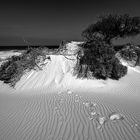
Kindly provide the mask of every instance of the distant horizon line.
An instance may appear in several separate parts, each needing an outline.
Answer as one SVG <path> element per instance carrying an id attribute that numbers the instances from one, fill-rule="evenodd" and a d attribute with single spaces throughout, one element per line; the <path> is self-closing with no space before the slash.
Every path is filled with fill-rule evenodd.
<path id="1" fill-rule="evenodd" d="M 16 45 L 8 46 L 10 45 L 6 46 L 0 46 L 0 51 L 5 50 L 24 50 L 30 47 L 36 48 L 41 47 L 52 48 L 57 49 L 55 48 L 59 48 L 59 45 Z"/>
<path id="2" fill-rule="evenodd" d="M 0 45 L 0 47 L 9 46 L 59 46 L 59 44 L 53 44 L 55 45 L 49 44 L 51 45 Z"/>

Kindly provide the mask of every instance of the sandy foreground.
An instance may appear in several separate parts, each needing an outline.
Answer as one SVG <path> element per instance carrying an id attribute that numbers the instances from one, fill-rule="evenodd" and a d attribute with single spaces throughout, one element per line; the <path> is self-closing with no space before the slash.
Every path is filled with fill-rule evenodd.
<path id="1" fill-rule="evenodd" d="M 71 75 L 72 69 L 76 61 L 71 61 L 62 56 L 57 55 L 57 56 L 52 55 L 51 60 L 43 70 L 38 72 L 32 71 L 26 74 L 17 84 L 15 89 L 12 89 L 0 81 L 0 140 L 139 140 L 140 138 L 140 73 L 130 68 L 128 70 L 128 74 L 118 81 L 109 80 L 105 81 L 101 80 L 81 80 L 77 79 Z"/>

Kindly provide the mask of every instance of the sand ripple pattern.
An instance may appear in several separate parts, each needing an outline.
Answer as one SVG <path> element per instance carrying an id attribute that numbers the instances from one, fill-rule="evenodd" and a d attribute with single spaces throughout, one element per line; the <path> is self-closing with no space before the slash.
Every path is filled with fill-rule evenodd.
<path id="1" fill-rule="evenodd" d="M 106 103 L 102 104 L 102 100 L 97 98 L 89 98 L 85 96 L 79 95 L 69 90 L 67 91 L 60 92 L 53 94 L 35 94 L 31 96 L 22 96 L 18 95 L 7 97 L 5 95 L 1 96 L 0 101 L 0 139 L 3 140 L 133 140 L 140 140 L 140 119 L 139 121 L 131 115 L 123 110 L 121 113 L 121 109 L 117 110 L 117 107 Z M 115 118 L 115 113 L 119 113 L 124 114 L 123 118 Z"/>

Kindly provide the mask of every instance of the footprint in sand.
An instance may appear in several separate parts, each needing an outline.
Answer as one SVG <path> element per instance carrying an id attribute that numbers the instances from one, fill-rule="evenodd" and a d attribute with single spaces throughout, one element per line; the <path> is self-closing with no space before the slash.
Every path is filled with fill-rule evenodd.
<path id="1" fill-rule="evenodd" d="M 97 106 L 97 104 L 92 102 L 85 102 L 87 103 L 82 103 L 90 110 L 88 111 L 93 112 L 94 111 L 96 106 Z"/>
<path id="2" fill-rule="evenodd" d="M 112 121 L 119 120 L 123 120 L 124 119 L 124 115 L 119 113 L 114 113 L 116 112 L 113 113 L 109 115 L 109 119 Z"/>
<path id="3" fill-rule="evenodd" d="M 106 117 L 98 117 L 100 118 L 96 119 L 99 125 L 97 128 L 98 129 L 99 129 L 104 125 L 107 120 Z"/>
<path id="4" fill-rule="evenodd" d="M 91 120 L 93 120 L 94 118 L 94 120 L 100 115 L 96 112 L 90 112 L 89 115 L 89 117 L 87 117 Z"/>
<path id="5" fill-rule="evenodd" d="M 97 114 L 96 112 L 91 112 L 91 116 L 93 116 Z"/>
<path id="6" fill-rule="evenodd" d="M 95 112 L 91 112 L 91 115 L 90 113 L 89 119 L 94 121 L 96 125 L 97 129 L 101 129 L 107 121 L 107 118 L 105 117 L 100 117 L 99 113 Z"/>
<path id="7" fill-rule="evenodd" d="M 67 94 L 72 94 L 73 92 L 72 91 L 68 89 L 67 92 Z"/>

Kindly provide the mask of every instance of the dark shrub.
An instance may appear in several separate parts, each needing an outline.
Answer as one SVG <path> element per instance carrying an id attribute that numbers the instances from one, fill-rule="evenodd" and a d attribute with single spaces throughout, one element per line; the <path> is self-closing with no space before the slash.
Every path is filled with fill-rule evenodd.
<path id="1" fill-rule="evenodd" d="M 46 54 L 43 52 L 43 48 L 29 48 L 29 49 L 24 52 L 24 53 L 19 56 L 14 56 L 10 57 L 5 61 L 7 62 L 2 63 L 2 65 L 0 67 L 0 80 L 4 82 L 4 83 L 8 83 L 10 86 L 14 87 L 16 84 L 20 79 L 23 75 L 25 73 L 28 71 L 32 70 L 32 69 L 36 70 L 40 70 L 42 69 L 39 65 L 39 63 L 43 63 L 44 62 L 46 58 Z"/>
<path id="2" fill-rule="evenodd" d="M 124 37 L 137 35 L 138 34 L 140 33 L 140 17 L 131 17 L 127 14 L 121 15 L 114 15 L 110 14 L 105 16 L 100 16 L 98 21 L 94 24 L 89 25 L 82 33 L 82 37 L 87 41 L 92 40 L 96 37 L 94 36 L 100 35 L 101 38 L 101 35 L 103 39 L 109 44 L 111 44 L 111 40 L 114 38 Z"/>
<path id="3" fill-rule="evenodd" d="M 111 76 L 109 78 L 116 80 L 120 80 L 119 79 L 127 74 L 127 67 L 122 65 L 123 64 L 120 64 L 119 60 L 116 58 L 113 62 L 112 64 L 113 68 L 112 69 Z"/>
<path id="4" fill-rule="evenodd" d="M 127 67 L 124 66 L 120 64 L 119 60 L 115 57 L 115 52 L 112 46 L 111 46 L 107 44 L 103 41 L 99 41 L 98 43 L 96 39 L 96 43 L 93 41 L 87 42 L 82 45 L 82 50 L 84 53 L 84 55 L 80 57 L 76 65 L 74 74 L 75 74 L 80 78 L 91 78 L 91 76 L 97 79 L 105 79 L 109 78 L 117 80 L 122 77 L 127 73 Z"/>

